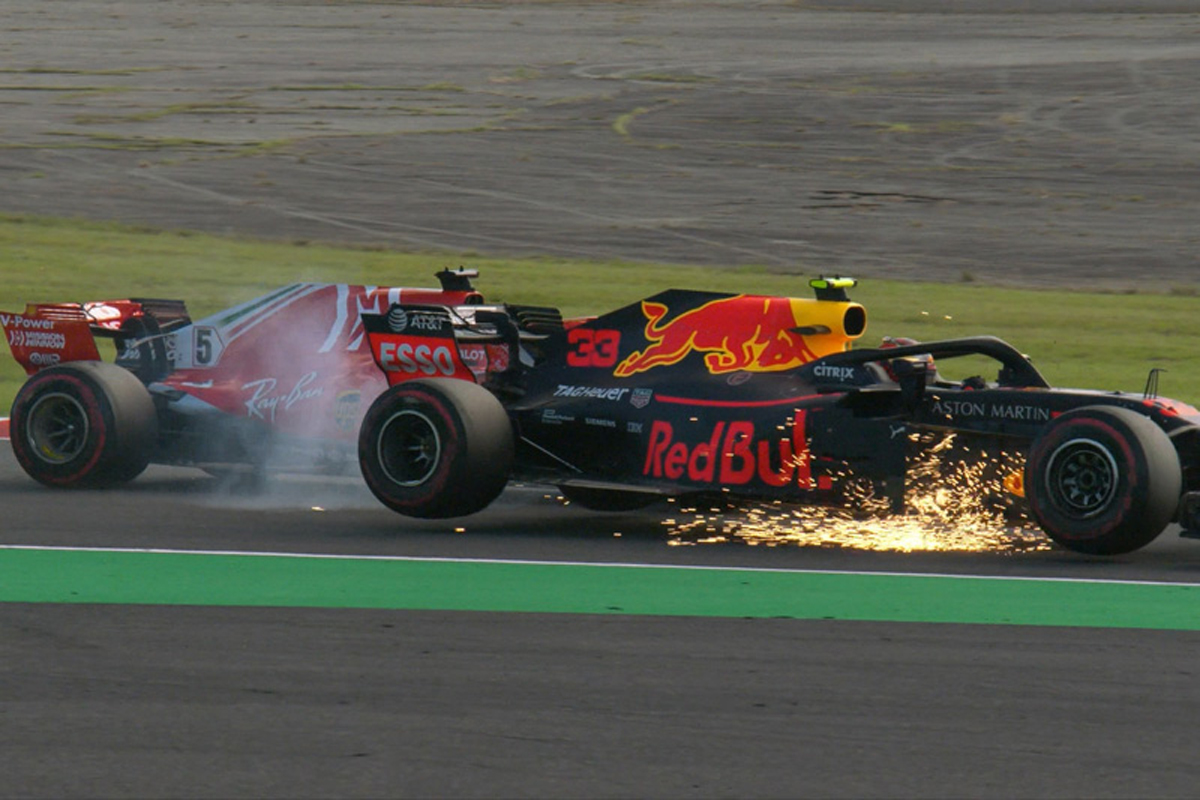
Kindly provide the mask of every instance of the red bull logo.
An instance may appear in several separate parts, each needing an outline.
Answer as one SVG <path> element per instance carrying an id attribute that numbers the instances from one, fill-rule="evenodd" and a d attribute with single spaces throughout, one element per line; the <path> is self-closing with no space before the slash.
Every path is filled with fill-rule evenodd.
<path id="1" fill-rule="evenodd" d="M 725 485 L 742 485 L 757 481 L 774 488 L 792 485 L 805 489 L 814 489 L 810 454 L 806 431 L 806 411 L 798 409 L 791 424 L 791 438 L 758 439 L 753 422 L 742 420 L 717 422 L 706 440 L 694 442 L 679 436 L 671 422 L 654 420 L 649 434 L 643 470 L 645 476 L 672 480 Z"/>
<path id="2" fill-rule="evenodd" d="M 808 363 L 818 357 L 802 335 L 793 331 L 798 324 L 792 300 L 785 298 L 740 295 L 714 300 L 665 320 L 669 310 L 666 305 L 652 301 L 642 301 L 642 310 L 646 317 L 645 335 L 649 346 L 632 354 L 615 367 L 614 376 L 627 377 L 664 365 L 676 364 L 693 352 L 704 353 L 704 363 L 711 374 L 721 374 L 739 371 L 760 372 L 782 371 Z"/>

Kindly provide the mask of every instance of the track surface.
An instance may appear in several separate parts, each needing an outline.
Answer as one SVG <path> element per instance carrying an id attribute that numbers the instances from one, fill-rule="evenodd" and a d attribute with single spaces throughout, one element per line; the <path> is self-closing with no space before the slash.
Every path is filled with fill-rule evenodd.
<path id="1" fill-rule="evenodd" d="M 1192 3 L 983 0 L 920 2 L 801 4 L 703 2 L 478 4 L 8 0 L 0 49 L 0 208 L 280 237 L 725 264 L 762 263 L 785 269 L 1067 284 L 1196 283 L 1198 32 Z M 245 608 L 5 603 L 0 628 L 0 794 L 15 796 L 929 796 L 1195 796 L 1198 634 L 1181 631 L 846 621 L 394 610 Z M 517 487 L 479 517 L 449 525 L 407 522 L 378 507 L 356 480 L 290 479 L 263 495 L 234 495 L 192 470 L 155 469 L 124 491 L 62 494 L 36 487 L 0 448 L 0 544 L 260 551 L 1200 582 L 1200 549 L 1169 534 L 1135 556 L 1098 561 L 1051 550 L 892 554 L 808 547 L 670 546 L 661 511 L 611 517 L 565 508 L 538 487 Z"/>
<path id="2" fill-rule="evenodd" d="M 569 614 L 25 604 L 7 604 L 0 634 L 4 657 L 3 746 L 12 793 L 45 796 L 865 796 L 1190 796 L 1200 775 L 1189 743 L 1197 710 L 1194 660 L 1200 634 L 1144 630 Z M 0 544 L 481 558 L 1030 576 L 1200 583 L 1200 551 L 1167 535 L 1144 552 L 1122 559 L 1094 561 L 1055 551 L 900 555 L 801 548 L 668 547 L 661 512 L 611 516 L 565 508 L 539 487 L 516 487 L 488 511 L 464 523 L 415 523 L 381 509 L 355 480 L 279 480 L 263 495 L 230 494 L 216 481 L 192 470 L 155 468 L 125 490 L 61 494 L 29 482 L 6 453 L 0 457 L 0 497 L 7 512 Z"/>

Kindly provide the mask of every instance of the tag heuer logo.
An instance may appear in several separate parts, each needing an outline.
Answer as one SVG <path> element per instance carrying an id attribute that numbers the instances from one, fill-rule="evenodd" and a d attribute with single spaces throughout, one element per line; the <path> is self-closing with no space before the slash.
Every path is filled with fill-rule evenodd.
<path id="1" fill-rule="evenodd" d="M 631 395 L 630 402 L 636 408 L 643 408 L 647 406 L 652 398 L 653 390 L 649 389 L 634 389 Z"/>
<path id="2" fill-rule="evenodd" d="M 393 332 L 400 333 L 407 329 L 409 322 L 408 314 L 401 307 L 394 307 L 388 312 L 387 319 L 389 327 Z"/>

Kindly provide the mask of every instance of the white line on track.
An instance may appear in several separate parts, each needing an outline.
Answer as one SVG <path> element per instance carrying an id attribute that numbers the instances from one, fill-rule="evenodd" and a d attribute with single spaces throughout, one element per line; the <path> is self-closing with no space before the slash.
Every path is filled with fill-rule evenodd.
<path id="1" fill-rule="evenodd" d="M 1005 576 L 978 574 L 767 568 L 712 565 L 685 565 L 627 562 L 601 562 L 413 556 L 369 555 L 262 551 L 168 549 L 164 548 L 112 548 L 0 544 L 0 550 L 94 553 L 176 555 L 264 558 L 277 558 L 391 562 L 533 566 L 584 567 L 715 572 L 748 572 L 778 574 L 911 578 L 957 579 L 991 581 L 1157 586 L 1162 587 L 1200 587 L 1200 583 L 1187 582 L 1029 576 Z"/>

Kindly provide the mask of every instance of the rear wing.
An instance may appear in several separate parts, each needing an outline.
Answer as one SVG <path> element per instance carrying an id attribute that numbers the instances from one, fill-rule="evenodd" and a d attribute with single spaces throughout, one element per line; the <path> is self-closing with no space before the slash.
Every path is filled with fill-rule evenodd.
<path id="1" fill-rule="evenodd" d="M 169 369 L 169 355 L 161 339 L 166 334 L 191 323 L 183 301 L 143 298 L 83 303 L 29 304 L 23 313 L 0 313 L 0 325 L 14 357 L 29 375 L 49 366 L 72 361 L 101 360 L 96 341 L 97 336 L 115 340 L 118 351 L 117 363 L 131 360 L 138 363 L 124 365 L 132 368 L 149 364 L 157 374 Z"/>
<path id="2" fill-rule="evenodd" d="M 100 357 L 91 328 L 91 321 L 79 304 L 36 305 L 30 304 L 23 313 L 0 313 L 0 325 L 13 356 L 29 376 L 44 368 L 71 361 L 99 361 Z"/>
<path id="3" fill-rule="evenodd" d="M 384 373 L 390 386 L 414 378 L 456 378 L 475 381 L 475 375 L 462 359 L 449 312 L 445 307 L 393 304 L 386 314 L 362 313 L 361 318 L 375 362 Z"/>
<path id="4" fill-rule="evenodd" d="M 520 369 L 522 345 L 545 340 L 550 332 L 564 328 L 561 316 L 556 309 L 531 306 L 498 307 L 469 304 L 453 308 L 428 304 L 396 303 L 390 306 L 386 314 L 362 313 L 361 318 L 376 364 L 384 373 L 390 385 L 414 378 L 459 378 L 487 385 L 509 378 Z"/>

